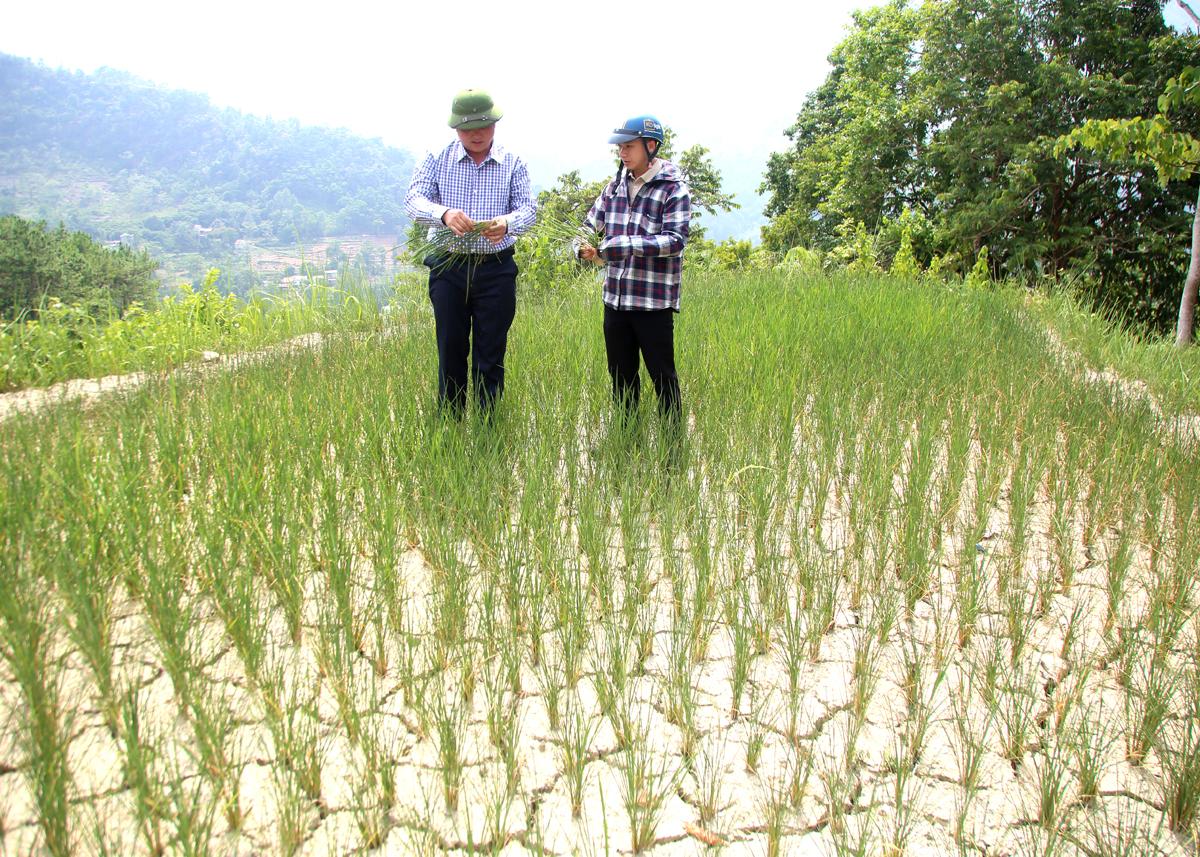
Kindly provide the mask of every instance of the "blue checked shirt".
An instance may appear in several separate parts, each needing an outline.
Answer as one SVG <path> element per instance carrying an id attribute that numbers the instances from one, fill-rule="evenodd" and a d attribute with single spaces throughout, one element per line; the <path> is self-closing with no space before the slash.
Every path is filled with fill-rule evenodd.
<path id="1" fill-rule="evenodd" d="M 689 190 L 678 168 L 669 162 L 664 162 L 657 175 L 646 184 L 631 203 L 628 196 L 627 172 L 607 185 L 590 210 L 586 222 L 604 236 L 597 253 L 606 262 L 603 292 L 603 302 L 616 310 L 679 310 L 683 252 L 690 230 L 691 207 Z"/>
<path id="2" fill-rule="evenodd" d="M 534 223 L 536 212 L 527 168 L 521 158 L 494 142 L 491 151 L 482 164 L 477 165 L 457 139 L 438 154 L 428 152 L 415 169 L 405 199 L 405 211 L 413 221 L 428 224 L 430 240 L 440 233 L 451 239 L 454 235 L 440 220 L 448 209 L 459 209 L 477 222 L 504 216 L 507 221 L 507 232 L 497 246 L 481 236 L 459 248 L 467 252 L 493 253 L 513 247 L 517 236 Z"/>

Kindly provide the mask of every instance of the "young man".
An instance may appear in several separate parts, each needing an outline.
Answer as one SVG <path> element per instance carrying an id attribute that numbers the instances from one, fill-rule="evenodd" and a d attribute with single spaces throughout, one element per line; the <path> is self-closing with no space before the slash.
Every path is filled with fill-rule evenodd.
<path id="1" fill-rule="evenodd" d="M 494 142 L 495 124 L 504 114 L 485 90 L 467 89 L 455 95 L 448 124 L 459 138 L 438 154 L 428 153 L 415 168 L 405 200 L 405 211 L 413 221 L 429 225 L 431 238 L 440 227 L 447 227 L 459 238 L 474 230 L 477 223 L 492 222 L 464 245 L 456 241 L 455 254 L 434 254 L 423 260 L 430 269 L 429 293 L 434 312 L 439 361 L 438 402 L 441 409 L 459 419 L 465 412 L 470 391 L 474 393 L 481 418 L 488 419 L 502 393 L 508 332 L 515 314 L 517 267 L 513 259 L 516 237 L 534 222 L 535 210 L 527 167 L 519 157 Z"/>
<path id="2" fill-rule="evenodd" d="M 691 207 L 689 191 L 678 168 L 656 155 L 664 140 L 663 125 L 652 115 L 630 117 L 607 141 L 617 145 L 622 166 L 594 203 L 586 220 L 602 238 L 599 247 L 581 245 L 579 258 L 604 262 L 604 332 L 608 365 L 616 403 L 626 421 L 635 414 L 640 398 L 639 353 L 657 393 L 659 414 L 674 451 L 683 428 L 681 394 L 675 363 L 673 338 L 674 314 L 679 311 L 682 256 L 690 228 Z"/>

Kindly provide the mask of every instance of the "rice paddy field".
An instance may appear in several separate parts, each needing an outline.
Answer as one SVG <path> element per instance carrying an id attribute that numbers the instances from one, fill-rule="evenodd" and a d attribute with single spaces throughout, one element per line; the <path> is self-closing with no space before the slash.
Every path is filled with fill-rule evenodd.
<path id="1" fill-rule="evenodd" d="M 640 425 L 613 423 L 596 285 L 521 300 L 510 343 L 507 388 L 495 425 L 442 420 L 433 410 L 436 365 L 431 316 L 421 283 L 400 284 L 396 312 L 202 376 L 170 372 L 98 400 L 68 403 L 0 422 L 0 847 L 5 854 L 277 855 L 378 854 L 1081 855 L 1194 855 L 1200 803 L 1200 623 L 1195 616 L 1200 545 L 1200 465 L 1191 418 L 1078 366 L 1027 295 L 860 276 L 768 272 L 691 277 L 675 332 L 688 426 L 680 448 L 660 438 L 649 384 Z"/>

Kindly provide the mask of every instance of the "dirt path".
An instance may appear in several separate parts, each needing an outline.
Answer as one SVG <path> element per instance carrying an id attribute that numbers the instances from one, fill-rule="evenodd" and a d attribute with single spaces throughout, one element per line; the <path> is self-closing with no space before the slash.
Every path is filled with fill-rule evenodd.
<path id="1" fill-rule="evenodd" d="M 156 376 L 154 372 L 135 372 L 130 374 L 106 376 L 101 378 L 68 380 L 45 388 L 35 388 L 0 394 L 0 423 L 19 414 L 35 414 L 51 406 L 81 399 L 90 401 L 112 393 L 135 389 Z M 201 361 L 181 367 L 175 371 L 193 376 L 206 374 L 218 369 L 227 369 L 258 360 L 281 350 L 312 347 L 321 341 L 322 334 L 312 333 L 293 338 L 280 344 L 250 352 L 225 355 L 210 351 L 201 352 Z"/>

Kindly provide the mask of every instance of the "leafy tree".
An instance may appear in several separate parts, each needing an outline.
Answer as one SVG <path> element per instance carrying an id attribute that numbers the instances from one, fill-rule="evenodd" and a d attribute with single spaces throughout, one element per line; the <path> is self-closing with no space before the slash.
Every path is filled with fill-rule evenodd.
<path id="1" fill-rule="evenodd" d="M 1058 139 L 1056 153 L 1079 144 L 1118 159 L 1127 159 L 1135 164 L 1149 163 L 1156 169 L 1160 184 L 1165 186 L 1173 180 L 1189 178 L 1200 169 L 1200 140 L 1185 131 L 1178 131 L 1166 114 L 1186 106 L 1200 106 L 1200 73 L 1194 67 L 1186 67 L 1177 78 L 1171 78 L 1158 102 L 1159 112 L 1151 118 L 1091 120 Z M 1200 197 L 1193 207 L 1190 259 L 1180 302 L 1176 331 L 1176 346 L 1183 347 L 1193 343 L 1197 296 L 1200 286 Z"/>
<path id="2" fill-rule="evenodd" d="M 1081 274 L 1095 297 L 1146 323 L 1161 324 L 1172 300 L 1162 284 L 1176 278 L 1184 260 L 1174 236 L 1187 226 L 1182 214 L 1188 195 L 1173 187 L 1161 188 L 1152 171 L 1117 171 L 1071 152 L 1055 152 L 1055 140 L 1088 119 L 1144 116 L 1169 77 L 1185 64 L 1200 64 L 1200 38 L 1172 34 L 1163 22 L 1158 0 L 926 0 L 918 7 L 896 0 L 855 14 L 852 29 L 829 57 L 833 68 L 823 85 L 809 96 L 789 133 L 793 147 L 769 159 L 763 189 L 769 192 L 764 244 L 779 252 L 801 244 L 823 252 L 843 243 L 843 222 L 880 234 L 880 263 L 886 266 L 901 247 L 901 232 L 893 225 L 908 212 L 931 227 L 911 234 L 910 251 L 919 262 L 939 257 L 951 271 L 966 275 L 986 245 L 993 276 Z M 1190 115 L 1183 130 L 1198 130 L 1198 115 Z"/>
<path id="3" fill-rule="evenodd" d="M 664 127 L 664 143 L 656 155 L 670 161 L 678 167 L 688 185 L 693 207 L 714 215 L 718 209 L 727 212 L 741 207 L 733 201 L 735 194 L 723 193 L 721 174 L 713 165 L 709 156 L 710 149 L 698 144 L 678 154 L 674 153 L 675 135 L 671 127 Z"/>

